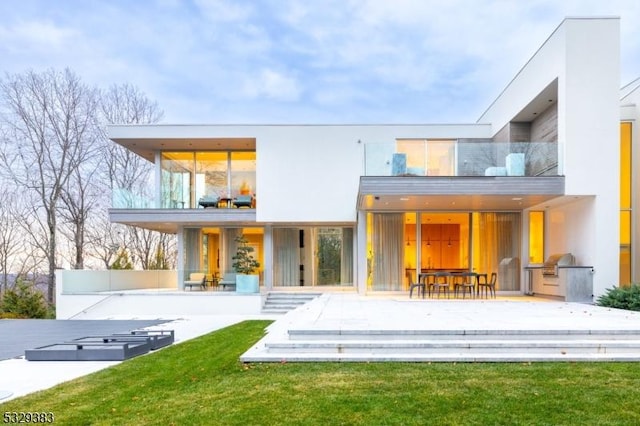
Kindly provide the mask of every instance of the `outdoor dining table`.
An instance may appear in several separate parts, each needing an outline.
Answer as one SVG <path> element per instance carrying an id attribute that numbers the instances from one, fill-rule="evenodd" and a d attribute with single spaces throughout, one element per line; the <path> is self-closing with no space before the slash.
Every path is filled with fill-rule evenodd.
<path id="1" fill-rule="evenodd" d="M 474 272 L 433 271 L 419 273 L 419 283 L 424 284 L 423 299 L 426 293 L 430 295 L 435 284 L 439 297 L 440 293 L 440 287 L 445 288 L 448 298 L 452 289 L 454 292 L 454 296 L 457 297 L 459 286 L 472 286 L 470 293 L 471 297 L 477 296 L 479 277 L 484 276 L 486 280 L 487 274 L 483 274 Z M 463 287 L 463 299 L 466 293 Z"/>

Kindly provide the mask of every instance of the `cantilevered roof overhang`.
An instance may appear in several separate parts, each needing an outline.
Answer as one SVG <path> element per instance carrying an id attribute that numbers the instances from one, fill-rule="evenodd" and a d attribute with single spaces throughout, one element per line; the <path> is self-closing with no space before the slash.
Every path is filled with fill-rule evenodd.
<path id="1" fill-rule="evenodd" d="M 197 125 L 109 125 L 109 136 L 111 140 L 153 163 L 156 152 L 165 151 L 197 151 L 220 150 L 241 150 L 256 151 L 256 139 L 252 135 L 253 128 L 239 125 L 237 129 L 231 126 Z M 212 138 L 212 134 L 218 135 Z"/>
<path id="2" fill-rule="evenodd" d="M 395 177 L 380 177 L 362 176 L 360 180 L 357 209 L 364 211 L 401 211 L 418 210 L 441 211 L 517 211 L 541 205 L 551 200 L 565 196 L 565 176 L 518 177 L 514 176 L 487 177 L 483 176 L 465 177 L 428 177 L 424 176 L 414 177 L 403 176 Z"/>
<path id="3" fill-rule="evenodd" d="M 219 209 L 109 209 L 109 218 L 111 222 L 125 224 L 166 233 L 177 233 L 180 227 L 204 227 L 232 225 L 237 227 L 248 226 L 256 226 L 256 209 L 229 209 L 221 208 Z"/>

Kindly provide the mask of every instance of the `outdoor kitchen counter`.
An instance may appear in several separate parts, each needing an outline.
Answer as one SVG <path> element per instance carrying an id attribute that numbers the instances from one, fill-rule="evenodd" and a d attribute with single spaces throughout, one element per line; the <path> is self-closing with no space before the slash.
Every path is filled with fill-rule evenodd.
<path id="1" fill-rule="evenodd" d="M 542 275 L 543 266 L 531 265 L 524 268 L 528 282 L 524 291 L 531 294 L 558 297 L 568 302 L 589 303 L 593 303 L 593 276 L 594 270 L 592 266 L 580 266 L 574 265 L 558 266 L 558 276 L 552 276 Z"/>

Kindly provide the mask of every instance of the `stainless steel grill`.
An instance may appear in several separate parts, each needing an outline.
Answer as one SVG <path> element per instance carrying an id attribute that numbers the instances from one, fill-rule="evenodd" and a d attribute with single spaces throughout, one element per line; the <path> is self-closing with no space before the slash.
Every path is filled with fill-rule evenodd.
<path id="1" fill-rule="evenodd" d="M 546 277 L 558 277 L 558 268 L 561 266 L 571 266 L 575 264 L 575 260 L 574 256 L 570 253 L 564 253 L 562 254 L 556 254 L 552 255 L 544 262 L 542 270 L 542 275 Z"/>

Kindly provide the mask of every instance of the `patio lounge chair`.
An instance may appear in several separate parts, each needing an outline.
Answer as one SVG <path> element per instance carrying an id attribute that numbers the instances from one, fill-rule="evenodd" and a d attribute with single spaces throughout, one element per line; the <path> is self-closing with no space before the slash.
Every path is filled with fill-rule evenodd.
<path id="1" fill-rule="evenodd" d="M 236 273 L 225 273 L 222 279 L 218 282 L 218 286 L 222 286 L 223 290 L 226 290 L 227 285 L 228 286 L 235 290 L 236 284 Z"/>
<path id="2" fill-rule="evenodd" d="M 243 207 L 253 208 L 253 196 L 251 195 L 238 195 L 233 201 L 233 205 L 238 208 Z"/>
<path id="3" fill-rule="evenodd" d="M 184 281 L 184 287 L 186 290 L 187 286 L 191 290 L 193 286 L 198 286 L 203 290 L 207 289 L 206 288 L 206 274 L 202 273 L 191 273 L 189 279 L 190 280 Z"/>
<path id="4" fill-rule="evenodd" d="M 218 207 L 219 197 L 215 196 L 204 196 L 199 199 L 199 205 L 204 208 L 211 207 L 217 208 Z"/>

